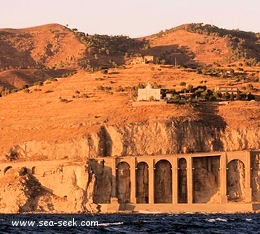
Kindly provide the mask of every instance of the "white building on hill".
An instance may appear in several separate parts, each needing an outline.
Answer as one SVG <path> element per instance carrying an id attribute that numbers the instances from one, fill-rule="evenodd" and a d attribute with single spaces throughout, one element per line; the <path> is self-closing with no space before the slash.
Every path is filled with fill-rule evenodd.
<path id="1" fill-rule="evenodd" d="M 159 101 L 161 98 L 160 89 L 153 89 L 151 85 L 149 84 L 143 89 L 138 89 L 138 94 L 137 101 Z"/>

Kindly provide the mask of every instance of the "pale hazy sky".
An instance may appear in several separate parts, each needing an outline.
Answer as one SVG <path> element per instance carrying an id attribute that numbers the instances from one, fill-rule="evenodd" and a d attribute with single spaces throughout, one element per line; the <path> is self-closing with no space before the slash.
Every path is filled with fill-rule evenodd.
<path id="1" fill-rule="evenodd" d="M 186 23 L 197 23 L 201 22 L 210 24 L 229 29 L 238 29 L 248 31 L 260 32 L 260 0 L 92 0 L 0 0 L 0 28 L 20 28 L 51 23 L 58 23 L 64 25 L 68 24 L 70 28 L 76 28 L 81 31 L 91 34 L 97 33 L 114 35 L 117 34 L 127 35 L 135 37 L 148 35 Z"/>

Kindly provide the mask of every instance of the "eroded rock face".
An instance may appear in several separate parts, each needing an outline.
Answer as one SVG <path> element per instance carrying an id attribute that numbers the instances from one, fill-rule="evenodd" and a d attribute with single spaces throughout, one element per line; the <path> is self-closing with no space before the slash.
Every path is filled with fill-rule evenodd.
<path id="1" fill-rule="evenodd" d="M 171 203 L 172 201 L 172 175 L 171 164 L 166 160 L 160 160 L 160 161 L 156 163 L 155 167 L 154 176 L 154 183 L 155 187 L 154 192 L 154 202 L 157 203 Z"/>
<path id="2" fill-rule="evenodd" d="M 191 120 L 170 119 L 162 121 L 151 121 L 140 123 L 136 123 L 128 124 L 123 127 L 106 125 L 102 126 L 98 132 L 94 133 L 90 133 L 80 139 L 74 140 L 67 142 L 58 142 L 52 143 L 40 141 L 34 141 L 26 142 L 17 146 L 19 149 L 19 157 L 28 159 L 32 158 L 47 159 L 61 159 L 66 158 L 74 160 L 86 160 L 86 158 L 94 158 L 98 156 L 106 156 L 147 155 L 184 153 L 219 151 L 231 151 L 251 149 L 256 149 L 260 148 L 260 133 L 259 128 L 251 127 L 232 129 L 228 127 L 222 122 L 216 122 L 209 124 L 203 120 Z"/>
<path id="3" fill-rule="evenodd" d="M 45 191 L 37 179 L 29 173 L 26 172 L 25 168 L 19 170 L 10 169 L 6 171 L 5 176 L 0 179 L 0 212 L 7 213 L 11 213 L 26 212 L 35 211 L 37 210 L 38 202 L 39 197 L 43 196 L 47 191 Z"/>
<path id="4" fill-rule="evenodd" d="M 105 162 L 103 161 L 99 163 L 99 162 L 93 159 L 88 161 L 87 168 L 88 174 L 89 176 L 87 186 L 87 191 L 92 190 L 93 196 L 93 202 L 97 204 L 100 203 L 110 203 L 110 200 L 112 192 L 112 169 L 109 167 L 105 166 Z"/>
<path id="5" fill-rule="evenodd" d="M 10 168 L 6 170 L 4 175 L 0 177 L 0 213 L 14 213 L 35 212 L 66 213 L 89 212 L 98 212 L 97 205 L 93 203 L 93 195 L 87 197 L 86 186 L 88 174 L 80 169 L 83 167 L 73 166 L 61 168 L 61 166 L 51 170 L 46 170 L 46 168 L 42 171 L 34 168 L 34 174 L 32 174 L 32 170 L 24 167 L 19 169 L 14 169 Z M 93 189 L 89 188 L 89 193 L 92 193 Z"/>
<path id="6" fill-rule="evenodd" d="M 193 202 L 196 203 L 205 203 L 209 202 L 213 195 L 216 194 L 219 188 L 219 166 L 220 164 L 219 157 L 196 157 L 198 158 L 193 158 L 193 169 L 194 167 L 193 174 Z"/>
<path id="7" fill-rule="evenodd" d="M 130 168 L 127 162 L 122 162 L 118 164 L 117 174 L 116 177 L 117 187 L 116 191 L 119 203 L 129 203 L 130 201 L 130 194 L 131 190 L 130 182 L 131 184 L 130 177 Z"/>
<path id="8" fill-rule="evenodd" d="M 149 169 L 147 163 L 143 162 L 139 162 L 136 169 L 136 202 L 139 203 L 148 203 L 149 199 Z M 151 184 L 150 186 L 152 186 Z"/>
<path id="9" fill-rule="evenodd" d="M 226 166 L 228 167 L 227 174 L 227 188 L 228 200 L 231 201 L 240 201 L 244 200 L 245 196 L 245 171 L 244 164 L 239 160 L 233 160 Z"/>

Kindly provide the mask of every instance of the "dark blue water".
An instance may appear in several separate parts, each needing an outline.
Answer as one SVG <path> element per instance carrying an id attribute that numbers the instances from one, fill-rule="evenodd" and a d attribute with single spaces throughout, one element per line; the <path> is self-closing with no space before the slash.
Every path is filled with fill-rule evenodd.
<path id="1" fill-rule="evenodd" d="M 260 214 L 212 214 L 208 215 L 204 214 L 124 214 L 99 215 L 45 215 L 0 215 L 0 233 L 83 233 L 253 233 L 255 234 L 260 233 Z M 97 225 L 97 221 L 99 226 L 89 226 L 92 225 Z M 30 221 L 30 226 L 28 226 Z"/>

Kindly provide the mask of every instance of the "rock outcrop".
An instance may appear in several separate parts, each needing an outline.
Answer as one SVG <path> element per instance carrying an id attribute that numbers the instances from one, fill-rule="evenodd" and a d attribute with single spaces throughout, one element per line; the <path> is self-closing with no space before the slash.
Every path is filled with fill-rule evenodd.
<path id="1" fill-rule="evenodd" d="M 252 149 L 256 149 L 260 148 L 260 134 L 259 127 L 235 128 L 226 127 L 224 123 L 207 124 L 204 120 L 170 120 L 161 121 L 153 121 L 128 124 L 123 127 L 106 125 L 103 125 L 98 132 L 87 134 L 80 139 L 54 143 L 43 141 L 29 141 L 18 145 L 20 157 L 30 160 L 30 158 L 47 159 L 60 159 L 67 158 L 75 160 L 84 160 L 98 156 L 115 156 L 138 155 L 173 154 L 182 153 L 203 152 L 218 151 L 231 151 Z"/>
<path id="2" fill-rule="evenodd" d="M 89 187 L 86 187 L 86 182 L 88 178 L 88 173 L 82 173 L 82 167 L 74 166 L 70 166 L 62 168 L 52 166 L 52 170 L 50 170 L 46 167 L 41 171 L 33 169 L 33 171 L 25 167 L 13 169 L 12 167 L 8 167 L 5 171 L 3 176 L 0 177 L 0 213 L 22 213 L 26 212 L 71 213 L 94 212 L 98 212 L 96 203 L 94 205 L 92 192 L 93 188 Z M 92 182 L 94 187 L 95 181 Z M 86 195 L 91 194 L 91 197 Z M 84 179 L 84 185 L 82 183 Z"/>

